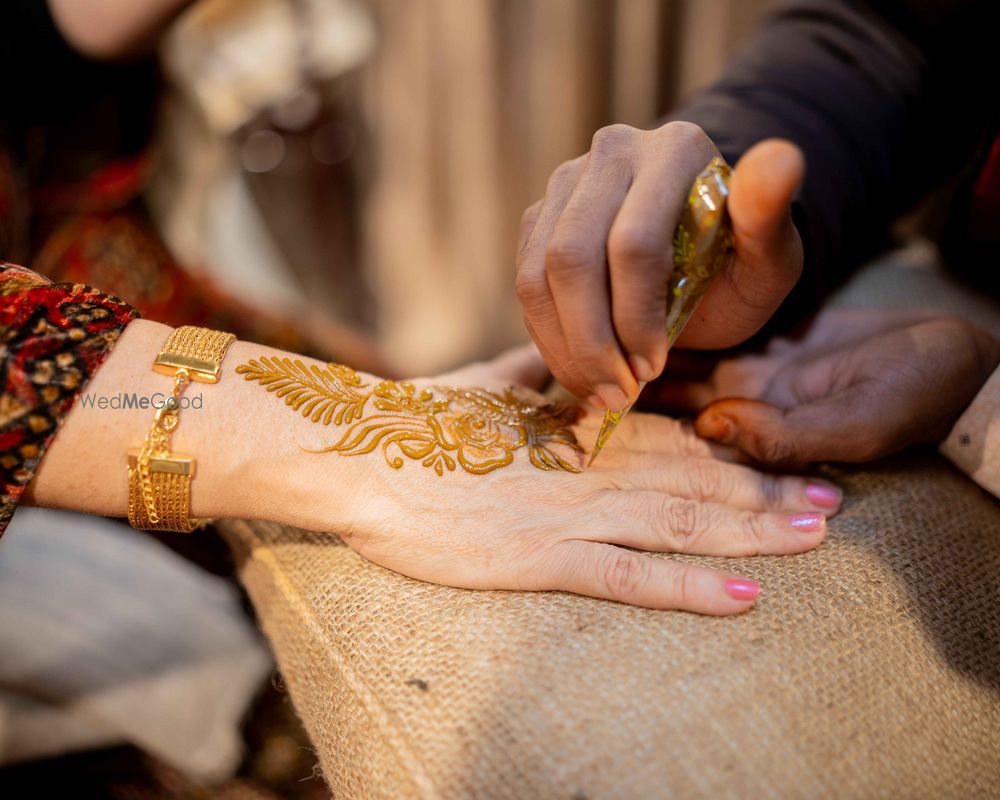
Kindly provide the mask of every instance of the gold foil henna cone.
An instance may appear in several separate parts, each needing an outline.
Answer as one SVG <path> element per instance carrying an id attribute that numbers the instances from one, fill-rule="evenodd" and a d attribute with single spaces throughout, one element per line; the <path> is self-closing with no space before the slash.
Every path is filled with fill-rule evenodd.
<path id="1" fill-rule="evenodd" d="M 714 277 L 723 270 L 733 251 L 731 227 L 726 207 L 731 169 L 721 157 L 715 157 L 694 181 L 673 238 L 674 269 L 668 284 L 667 335 L 668 347 L 672 347 L 684 328 Z M 607 410 L 589 460 L 589 467 L 632 406 L 617 410 Z"/>

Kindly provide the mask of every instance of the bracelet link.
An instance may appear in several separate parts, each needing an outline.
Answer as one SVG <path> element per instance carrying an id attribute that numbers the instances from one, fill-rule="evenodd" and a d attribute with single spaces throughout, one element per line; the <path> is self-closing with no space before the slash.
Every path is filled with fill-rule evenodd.
<path id="1" fill-rule="evenodd" d="M 173 376 L 174 385 L 166 401 L 157 409 L 152 426 L 141 448 L 130 450 L 128 454 L 128 473 L 129 487 L 128 516 L 131 526 L 141 529 L 191 532 L 206 524 L 207 520 L 191 520 L 190 515 L 190 484 L 196 470 L 194 457 L 170 453 L 171 435 L 180 423 L 180 399 L 186 386 L 192 381 L 214 383 L 219 380 L 222 359 L 236 337 L 231 334 L 190 326 L 185 326 L 174 330 L 154 363 L 154 371 Z"/>

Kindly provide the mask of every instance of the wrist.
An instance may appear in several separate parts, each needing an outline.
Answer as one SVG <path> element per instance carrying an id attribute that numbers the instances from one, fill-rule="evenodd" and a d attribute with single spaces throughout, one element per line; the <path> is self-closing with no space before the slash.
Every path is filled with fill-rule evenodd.
<path id="1" fill-rule="evenodd" d="M 198 462 L 198 474 L 192 485 L 192 514 L 196 516 L 263 519 L 313 530 L 330 530 L 346 524 L 357 486 L 362 482 L 361 472 L 370 468 L 362 459 L 325 458 L 309 451 L 327 447 L 338 434 L 336 427 L 317 424 L 287 406 L 283 399 L 237 372 L 237 367 L 262 359 L 289 359 L 303 363 L 307 368 L 327 366 L 323 362 L 250 342 L 236 341 L 229 349 L 218 385 L 207 387 L 201 408 L 187 416 L 175 436 L 178 451 L 193 453 Z M 379 379 L 361 374 L 366 382 Z"/>
<path id="2" fill-rule="evenodd" d="M 194 459 L 195 471 L 190 486 L 190 516 L 195 519 L 224 517 L 257 518 L 320 529 L 338 525 L 347 509 L 341 498 L 348 496 L 349 476 L 364 467 L 355 459 L 317 459 L 300 448 L 318 449 L 329 442 L 330 431 L 292 414 L 279 399 L 244 380 L 236 371 L 237 364 L 265 355 L 294 358 L 299 356 L 237 340 L 224 358 L 218 383 L 189 383 L 182 394 L 177 426 L 171 435 L 170 451 Z M 127 453 L 142 446 L 156 415 L 156 406 L 169 398 L 173 379 L 153 371 L 153 363 L 173 330 L 169 326 L 138 319 L 127 326 L 111 354 L 78 397 L 38 469 L 24 499 L 31 504 L 111 516 L 125 517 L 128 506 Z"/>

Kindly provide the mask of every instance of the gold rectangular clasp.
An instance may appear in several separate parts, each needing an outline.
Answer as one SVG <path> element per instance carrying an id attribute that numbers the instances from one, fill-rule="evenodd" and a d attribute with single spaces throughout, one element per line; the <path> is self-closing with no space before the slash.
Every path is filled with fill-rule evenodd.
<path id="1" fill-rule="evenodd" d="M 161 352 L 154 361 L 153 370 L 158 373 L 173 376 L 179 368 L 187 369 L 192 381 L 206 383 L 217 383 L 221 370 L 221 364 L 206 360 L 175 353 Z"/>
<path id="2" fill-rule="evenodd" d="M 162 473 L 179 475 L 194 476 L 196 463 L 193 457 L 175 454 L 171 454 L 167 456 L 151 457 L 149 463 L 150 473 Z M 128 467 L 135 470 L 138 466 L 138 460 L 141 454 L 141 449 L 129 449 L 128 454 Z"/>

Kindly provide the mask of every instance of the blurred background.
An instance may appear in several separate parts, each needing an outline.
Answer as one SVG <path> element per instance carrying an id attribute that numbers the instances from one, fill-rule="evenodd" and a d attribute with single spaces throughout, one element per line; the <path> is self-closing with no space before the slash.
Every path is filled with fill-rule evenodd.
<path id="1" fill-rule="evenodd" d="M 170 93 L 160 115 L 157 171 L 149 193 L 158 222 L 173 251 L 190 270 L 208 272 L 243 299 L 301 317 L 304 303 L 333 315 L 340 326 L 325 330 L 330 337 L 354 332 L 400 375 L 430 374 L 526 340 L 512 282 L 521 211 L 542 196 L 548 175 L 562 162 L 587 151 L 594 130 L 616 121 L 646 128 L 687 95 L 711 81 L 770 0 L 202 0 L 176 23 L 161 50 Z"/>

